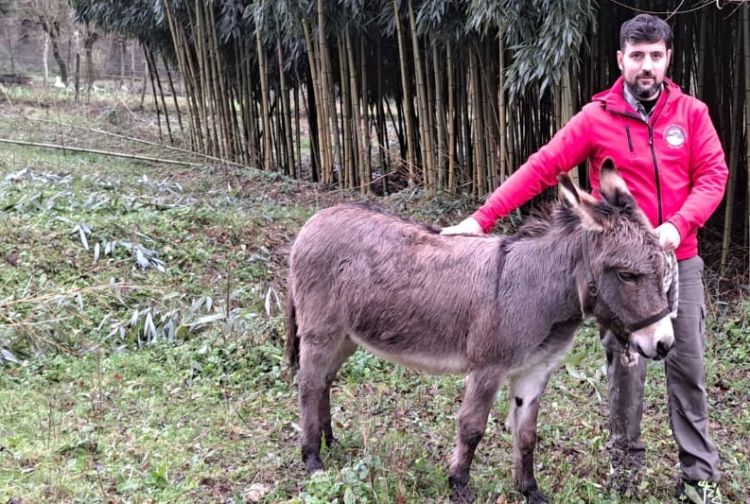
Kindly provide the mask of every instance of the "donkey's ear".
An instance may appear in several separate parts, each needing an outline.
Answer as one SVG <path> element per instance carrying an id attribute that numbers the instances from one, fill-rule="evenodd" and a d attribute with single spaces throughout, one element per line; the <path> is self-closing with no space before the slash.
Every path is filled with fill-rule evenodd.
<path id="1" fill-rule="evenodd" d="M 635 207 L 635 201 L 626 184 L 615 167 L 611 158 L 606 158 L 603 163 L 600 170 L 600 193 L 606 202 L 616 207 L 625 208 L 631 208 Z"/>
<path id="2" fill-rule="evenodd" d="M 579 217 L 584 228 L 593 231 L 601 231 L 604 229 L 597 218 L 597 213 L 595 208 L 596 200 L 589 194 L 578 189 L 567 174 L 560 174 L 558 177 L 561 199 L 564 204 L 572 209 L 575 214 Z"/>
<path id="3" fill-rule="evenodd" d="M 558 180 L 560 187 L 560 195 L 563 203 L 570 207 L 574 207 L 581 204 L 581 202 L 578 189 L 567 174 L 561 174 L 558 176 Z"/>

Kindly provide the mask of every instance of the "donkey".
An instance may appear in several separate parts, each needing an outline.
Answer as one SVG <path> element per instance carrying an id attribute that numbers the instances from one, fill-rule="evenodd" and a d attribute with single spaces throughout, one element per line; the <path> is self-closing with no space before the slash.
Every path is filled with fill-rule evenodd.
<path id="1" fill-rule="evenodd" d="M 464 398 L 457 417 L 457 438 L 448 473 L 453 502 L 472 502 L 468 475 L 476 447 L 483 436 L 497 390 L 504 379 L 510 380 L 510 407 L 507 423 L 513 433 L 514 477 L 517 488 L 532 504 L 548 502 L 536 483 L 533 460 L 540 398 L 551 375 L 571 346 L 575 330 L 588 315 L 618 336 L 626 352 L 654 359 L 664 358 L 674 342 L 668 293 L 664 292 L 665 256 L 654 231 L 609 159 L 600 173 L 601 202 L 577 188 L 565 174 L 559 177 L 562 199 L 546 217 L 531 219 L 513 236 L 439 235 L 438 230 L 361 206 L 343 205 L 321 210 L 304 225 L 292 246 L 289 266 L 287 312 L 288 319 L 287 356 L 293 369 L 298 370 L 302 457 L 308 474 L 321 469 L 321 434 L 329 446 L 334 440 L 331 424 L 330 389 L 338 368 L 360 346 L 391 362 L 432 373 L 466 373 Z"/>

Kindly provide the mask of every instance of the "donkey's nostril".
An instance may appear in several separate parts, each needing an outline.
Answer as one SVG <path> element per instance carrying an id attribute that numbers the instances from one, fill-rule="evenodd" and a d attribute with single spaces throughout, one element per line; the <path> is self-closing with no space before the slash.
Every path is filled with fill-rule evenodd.
<path id="1" fill-rule="evenodd" d="M 657 344 L 657 355 L 658 359 L 663 359 L 669 352 L 671 348 L 671 345 L 666 345 L 663 341 L 659 341 Z"/>

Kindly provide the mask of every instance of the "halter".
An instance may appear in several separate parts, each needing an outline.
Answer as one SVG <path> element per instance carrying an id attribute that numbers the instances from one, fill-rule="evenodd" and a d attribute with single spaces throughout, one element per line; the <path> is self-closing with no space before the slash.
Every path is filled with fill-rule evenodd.
<path id="1" fill-rule="evenodd" d="M 584 231 L 581 235 L 581 240 L 587 285 L 587 289 L 590 297 L 591 307 L 592 312 L 597 302 L 603 306 L 610 315 L 615 327 L 606 329 L 611 330 L 619 340 L 627 346 L 628 340 L 628 335 L 654 323 L 670 314 L 673 310 L 671 302 L 663 309 L 657 313 L 639 321 L 631 324 L 627 324 L 608 306 L 606 302 L 598 297 L 598 289 L 591 266 L 588 242 L 588 232 Z"/>

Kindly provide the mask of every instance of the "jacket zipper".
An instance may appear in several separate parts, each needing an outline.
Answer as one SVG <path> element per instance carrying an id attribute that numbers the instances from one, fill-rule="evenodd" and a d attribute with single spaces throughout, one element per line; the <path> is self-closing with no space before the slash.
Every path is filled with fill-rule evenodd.
<path id="1" fill-rule="evenodd" d="M 666 101 L 659 109 L 654 111 L 654 115 L 650 119 L 652 121 L 644 121 L 640 115 L 627 112 L 617 111 L 611 111 L 635 119 L 640 120 L 647 126 L 649 138 L 648 137 L 649 146 L 651 151 L 654 170 L 657 195 L 658 223 L 663 224 L 663 215 L 662 200 L 660 176 L 654 144 L 653 132 L 653 128 L 652 124 L 655 124 L 657 117 L 666 104 Z M 626 131 L 628 134 L 629 145 L 632 153 L 632 147 L 629 132 L 629 126 L 626 125 Z"/>
<path id="2" fill-rule="evenodd" d="M 663 218 L 662 201 L 660 177 L 659 171 L 654 144 L 653 133 L 653 128 L 649 123 L 648 127 L 649 139 L 649 144 L 652 156 L 655 176 L 656 189 L 657 193 L 658 215 L 658 223 L 661 224 L 663 223 Z"/>
<path id="3" fill-rule="evenodd" d="M 630 130 L 629 125 L 625 125 L 625 127 L 627 138 L 629 151 L 632 153 L 633 151 L 633 147 Z"/>
<path id="4" fill-rule="evenodd" d="M 660 174 L 654 144 L 654 126 L 657 118 L 661 111 L 666 105 L 666 99 L 659 109 L 654 111 L 654 115 L 650 117 L 647 123 L 649 134 L 649 143 L 653 161 L 655 180 L 657 193 L 658 215 L 658 224 L 663 224 L 662 194 L 661 189 Z"/>

